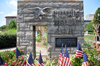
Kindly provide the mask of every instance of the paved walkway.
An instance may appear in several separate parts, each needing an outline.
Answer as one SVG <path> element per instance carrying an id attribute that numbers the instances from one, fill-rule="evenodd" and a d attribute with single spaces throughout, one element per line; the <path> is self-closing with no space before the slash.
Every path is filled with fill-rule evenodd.
<path id="1" fill-rule="evenodd" d="M 0 49 L 0 53 L 1 52 L 9 50 L 14 51 L 12 50 L 16 49 L 16 47 L 14 47 L 10 48 Z"/>

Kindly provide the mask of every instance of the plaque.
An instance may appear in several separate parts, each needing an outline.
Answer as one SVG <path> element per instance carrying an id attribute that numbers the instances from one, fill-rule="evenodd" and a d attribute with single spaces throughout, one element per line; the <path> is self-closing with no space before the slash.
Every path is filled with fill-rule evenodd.
<path id="1" fill-rule="evenodd" d="M 77 38 L 72 38 L 68 37 L 70 38 L 66 37 L 68 38 L 55 38 L 55 46 L 56 48 L 61 47 L 62 47 L 62 43 L 63 45 L 64 48 L 66 44 L 66 47 L 77 47 Z"/>

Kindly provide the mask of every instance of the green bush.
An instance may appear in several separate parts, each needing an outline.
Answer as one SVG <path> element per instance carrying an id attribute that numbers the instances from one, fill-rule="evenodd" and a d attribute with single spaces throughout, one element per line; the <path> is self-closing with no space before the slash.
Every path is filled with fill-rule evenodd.
<path id="1" fill-rule="evenodd" d="M 15 20 L 11 20 L 11 21 L 8 26 L 9 30 L 10 29 L 16 28 L 15 29 L 17 28 L 16 23 L 16 21 Z"/>
<path id="2" fill-rule="evenodd" d="M 45 40 L 43 40 L 41 41 L 42 45 L 47 46 L 47 41 Z"/>
<path id="3" fill-rule="evenodd" d="M 36 41 L 41 42 L 41 40 L 39 34 L 38 34 L 36 38 Z"/>
<path id="4" fill-rule="evenodd" d="M 95 28 L 93 26 L 93 22 L 89 22 L 89 23 L 86 27 L 85 31 L 88 30 L 86 31 L 94 32 Z"/>
<path id="5" fill-rule="evenodd" d="M 94 32 L 93 31 L 89 31 L 88 34 L 94 34 Z"/>
<path id="6" fill-rule="evenodd" d="M 73 56 L 71 60 L 71 62 L 72 66 L 82 66 L 83 58 Z"/>
<path id="7" fill-rule="evenodd" d="M 0 29 L 6 29 L 7 27 L 8 26 L 4 25 L 0 27 Z"/>
<path id="8" fill-rule="evenodd" d="M 16 45 L 16 34 L 0 34 L 0 50 L 2 48 L 15 47 Z"/>

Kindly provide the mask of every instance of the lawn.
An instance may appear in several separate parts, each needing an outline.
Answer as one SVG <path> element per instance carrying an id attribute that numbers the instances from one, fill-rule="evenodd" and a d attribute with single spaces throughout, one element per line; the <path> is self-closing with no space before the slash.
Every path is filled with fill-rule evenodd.
<path id="1" fill-rule="evenodd" d="M 94 40 L 94 35 L 84 35 L 84 39 L 87 40 L 89 40 L 94 41 L 95 39 Z"/>

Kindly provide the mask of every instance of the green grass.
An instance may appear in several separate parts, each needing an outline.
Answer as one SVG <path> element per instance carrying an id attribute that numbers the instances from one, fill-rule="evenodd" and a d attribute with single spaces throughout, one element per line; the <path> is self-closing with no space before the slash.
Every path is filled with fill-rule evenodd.
<path id="1" fill-rule="evenodd" d="M 17 34 L 17 29 L 7 29 L 9 30 L 5 30 L 0 33 L 1 34 Z"/>
<path id="2" fill-rule="evenodd" d="M 94 41 L 95 39 L 94 40 L 94 35 L 84 35 L 84 39 L 87 40 L 89 40 Z"/>
<path id="3" fill-rule="evenodd" d="M 39 54 L 41 52 L 36 52 L 36 54 Z"/>

